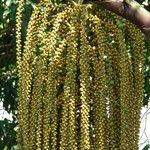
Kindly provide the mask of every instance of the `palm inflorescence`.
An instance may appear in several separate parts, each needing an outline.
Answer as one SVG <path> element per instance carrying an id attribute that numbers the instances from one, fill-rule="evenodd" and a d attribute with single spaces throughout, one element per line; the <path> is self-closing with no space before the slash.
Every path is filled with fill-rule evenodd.
<path id="1" fill-rule="evenodd" d="M 18 150 L 138 150 L 139 131 L 140 123 L 140 112 L 142 104 L 144 76 L 143 72 L 144 68 L 144 37 L 138 28 L 129 22 L 102 8 L 94 6 L 94 4 L 85 4 L 73 2 L 63 3 L 59 3 L 46 0 L 41 1 L 36 6 L 29 21 L 27 31 L 25 43 L 21 43 L 21 28 L 23 5 L 23 0 L 19 0 L 18 13 L 17 11 L 16 26 L 17 60 L 19 83 L 18 96 L 18 106 L 19 110 L 18 115 Z"/>

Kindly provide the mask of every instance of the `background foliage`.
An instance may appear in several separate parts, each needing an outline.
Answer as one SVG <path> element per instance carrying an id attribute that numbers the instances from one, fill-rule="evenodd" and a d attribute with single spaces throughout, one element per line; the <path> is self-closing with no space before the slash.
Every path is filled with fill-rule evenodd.
<path id="1" fill-rule="evenodd" d="M 4 105 L 3 106 L 3 109 L 7 111 L 10 114 L 12 114 L 12 118 L 13 119 L 9 120 L 5 118 L 0 120 L 0 150 L 10 150 L 15 149 L 16 141 L 16 137 L 17 117 L 16 119 L 17 111 L 17 80 L 18 82 L 17 75 L 16 67 L 15 44 L 15 19 L 16 15 L 17 1 L 15 0 L 0 0 L 0 104 Z M 150 81 L 149 83 L 150 77 L 150 45 L 147 41 L 146 44 L 146 50 L 147 50 L 145 58 L 145 91 L 145 95 L 143 103 L 143 105 L 147 105 L 149 100 L 150 94 Z M 35 1 L 36 3 L 39 1 L 35 0 L 26 0 L 25 3 L 23 15 L 23 19 L 22 28 L 23 26 L 22 35 L 22 40 L 23 42 L 25 38 L 27 25 L 34 6 L 35 6 Z M 146 9 L 150 11 L 150 8 L 149 1 L 138 0 L 141 4 L 144 2 Z M 147 144 L 143 150 L 148 150 L 149 146 Z"/>

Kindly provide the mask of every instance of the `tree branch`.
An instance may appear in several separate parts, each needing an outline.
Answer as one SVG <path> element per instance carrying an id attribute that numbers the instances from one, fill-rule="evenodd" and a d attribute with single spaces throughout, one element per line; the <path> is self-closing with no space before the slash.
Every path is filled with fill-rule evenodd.
<path id="1" fill-rule="evenodd" d="M 138 26 L 138 27 L 145 35 L 150 42 L 150 12 L 143 8 L 144 7 L 135 1 L 133 0 L 106 0 L 100 1 L 100 0 L 98 1 L 94 1 L 98 4 L 101 5 L 105 8 L 127 19 L 133 23 Z"/>

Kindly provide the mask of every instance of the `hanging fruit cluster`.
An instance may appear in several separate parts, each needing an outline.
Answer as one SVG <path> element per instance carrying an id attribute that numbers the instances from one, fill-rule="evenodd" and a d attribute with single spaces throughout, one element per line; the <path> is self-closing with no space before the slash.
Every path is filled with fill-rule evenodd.
<path id="1" fill-rule="evenodd" d="M 16 27 L 17 59 L 19 82 L 19 92 L 18 105 L 19 109 L 18 116 L 18 150 L 138 150 L 139 131 L 140 119 L 140 113 L 143 96 L 144 43 L 143 36 L 141 32 L 132 24 L 127 21 L 123 21 L 124 28 L 119 28 L 119 23 L 122 19 L 106 10 L 89 4 L 78 4 L 72 1 L 65 4 L 61 3 L 59 4 L 45 0 L 38 3 L 33 12 L 28 25 L 26 40 L 23 47 L 21 43 L 21 28 L 23 5 L 23 0 L 19 0 L 19 4 L 16 21 L 17 23 Z"/>

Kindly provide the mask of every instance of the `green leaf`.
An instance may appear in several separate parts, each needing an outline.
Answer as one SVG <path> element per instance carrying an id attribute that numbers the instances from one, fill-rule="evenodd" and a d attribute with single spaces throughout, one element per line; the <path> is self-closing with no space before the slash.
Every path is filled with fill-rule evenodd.
<path id="1" fill-rule="evenodd" d="M 144 150 L 149 150 L 150 146 L 150 145 L 146 145 L 143 149 Z"/>

